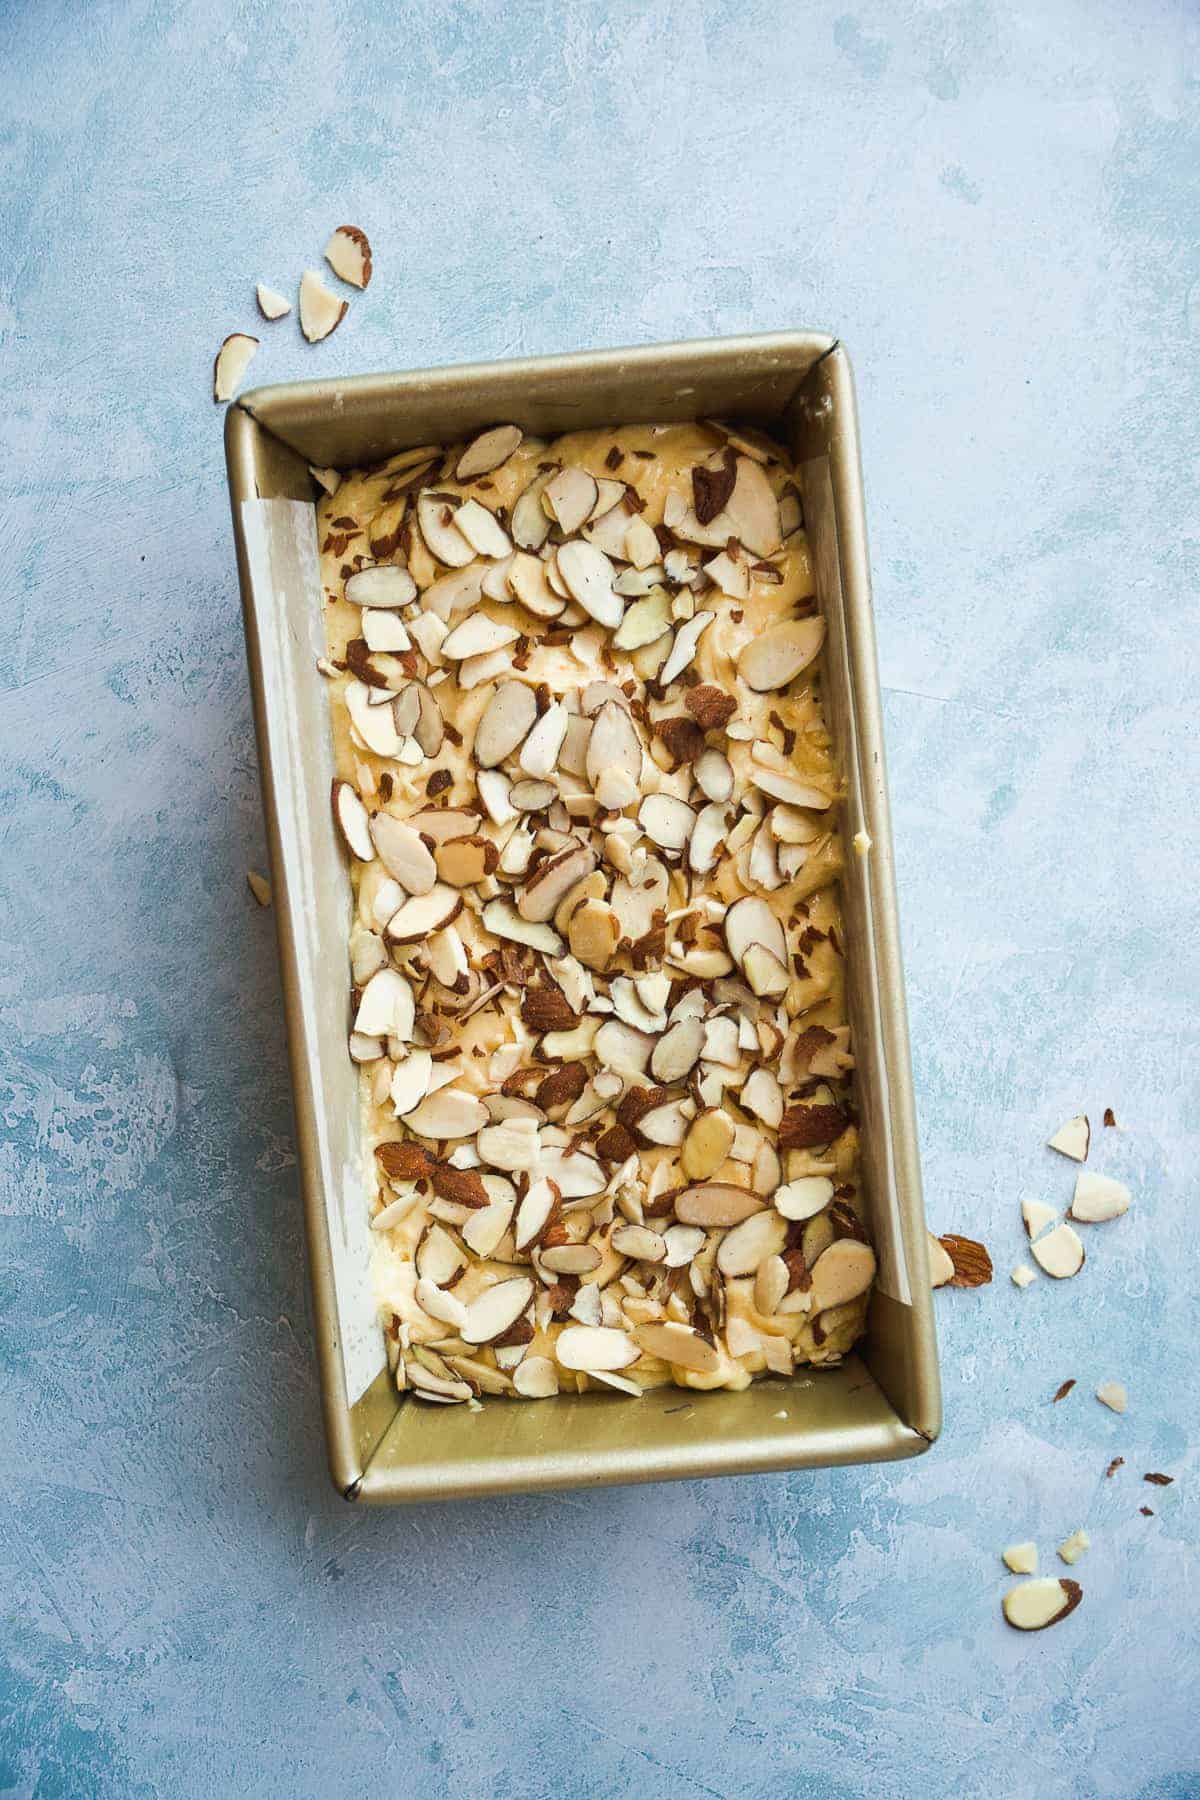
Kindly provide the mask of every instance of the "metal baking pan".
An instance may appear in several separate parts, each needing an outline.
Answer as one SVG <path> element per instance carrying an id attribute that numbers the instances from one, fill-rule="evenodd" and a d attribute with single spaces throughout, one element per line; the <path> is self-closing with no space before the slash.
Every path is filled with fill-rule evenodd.
<path id="1" fill-rule="evenodd" d="M 227 463 L 271 858 L 324 1410 L 332 1478 L 346 1498 L 382 1503 L 900 1459 L 924 1452 L 940 1430 L 940 1403 L 897 921 L 854 393 L 848 356 L 833 338 L 799 331 L 258 388 L 230 407 L 226 423 Z M 829 625 L 823 672 L 828 711 L 847 782 L 845 835 L 869 834 L 870 853 L 851 857 L 842 887 L 866 1197 L 880 1271 L 864 1340 L 839 1369 L 757 1381 L 742 1393 L 655 1389 L 640 1400 L 595 1393 L 535 1404 L 488 1403 L 481 1412 L 403 1402 L 390 1381 L 371 1288 L 356 1070 L 345 1053 L 346 943 L 351 897 L 328 803 L 334 761 L 326 689 L 314 666 L 325 645 L 311 465 L 359 467 L 421 442 L 462 438 L 501 419 L 540 434 L 642 420 L 682 421 L 699 415 L 758 423 L 792 446 L 798 465 L 819 601 Z"/>

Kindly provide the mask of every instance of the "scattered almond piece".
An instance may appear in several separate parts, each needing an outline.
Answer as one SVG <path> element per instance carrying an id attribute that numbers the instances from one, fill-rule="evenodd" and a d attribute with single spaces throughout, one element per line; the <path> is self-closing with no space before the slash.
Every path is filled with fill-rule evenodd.
<path id="1" fill-rule="evenodd" d="M 1090 1536 L 1084 1528 L 1077 1528 L 1058 1548 L 1058 1555 L 1064 1563 L 1073 1566 L 1091 1546 Z"/>
<path id="2" fill-rule="evenodd" d="M 1105 1471 L 1105 1479 L 1111 1479 L 1118 1469 L 1124 1465 L 1125 1459 L 1120 1456 L 1116 1456 L 1109 1463 Z"/>
<path id="3" fill-rule="evenodd" d="M 1109 1107 L 1105 1109 L 1103 1117 L 1103 1125 L 1107 1128 L 1117 1128 L 1117 1123 L 1113 1109 Z"/>
<path id="4" fill-rule="evenodd" d="M 931 1288 L 936 1289 L 952 1282 L 955 1272 L 955 1266 L 953 1260 L 940 1239 L 931 1233 L 927 1233 Z M 829 1185 L 832 1197 L 832 1184 Z"/>
<path id="5" fill-rule="evenodd" d="M 1120 1382 L 1104 1382 L 1096 1389 L 1096 1397 L 1100 1402 L 1116 1413 L 1122 1414 L 1127 1410 L 1128 1398 L 1126 1387 Z"/>
<path id="6" fill-rule="evenodd" d="M 1073 1389 L 1077 1384 L 1076 1378 L 1069 1378 L 1060 1385 L 1053 1397 L 1053 1403 L 1057 1403 L 1066 1397 Z"/>
<path id="7" fill-rule="evenodd" d="M 1148 1483 L 1164 1487 L 1173 1484 L 1175 1478 L 1160 1472 L 1151 1472 L 1143 1474 L 1143 1480 Z"/>
<path id="8" fill-rule="evenodd" d="M 1040 1235 L 1057 1221 L 1058 1215 L 1056 1209 L 1036 1199 L 1024 1199 L 1022 1203 L 1022 1216 L 1027 1235 L 1032 1240 Z"/>
<path id="9" fill-rule="evenodd" d="M 311 343 L 322 341 L 335 330 L 348 310 L 348 302 L 339 299 L 325 285 L 318 271 L 308 269 L 302 276 L 299 289 L 299 306 L 301 329 L 306 339 Z"/>
<path id="10" fill-rule="evenodd" d="M 1089 1171 L 1081 1171 L 1076 1180 L 1069 1216 L 1081 1222 L 1106 1222 L 1122 1215 L 1128 1210 L 1132 1198 L 1129 1188 L 1114 1179 Z"/>
<path id="11" fill-rule="evenodd" d="M 873 840 L 865 830 L 858 830 L 854 836 L 853 843 L 856 854 L 860 857 L 865 857 L 872 847 Z"/>
<path id="12" fill-rule="evenodd" d="M 273 321 L 288 314 L 292 310 L 291 303 L 284 295 L 261 282 L 256 285 L 256 298 L 259 309 L 266 320 Z"/>
<path id="13" fill-rule="evenodd" d="M 365 233 L 356 226 L 344 225 L 337 228 L 330 238 L 324 250 L 325 259 L 342 280 L 360 289 L 366 289 L 372 274 L 372 260 L 371 247 Z"/>
<path id="14" fill-rule="evenodd" d="M 1047 1577 L 1026 1581 L 1009 1590 L 1003 1599 L 1002 1608 L 1005 1619 L 1015 1629 L 1027 1631 L 1041 1630 L 1062 1620 L 1080 1604 L 1083 1592 L 1078 1583 L 1069 1578 Z"/>
<path id="15" fill-rule="evenodd" d="M 272 904 L 272 891 L 269 881 L 256 870 L 247 870 L 247 882 L 253 896 L 260 907 L 267 908 Z"/>
<path id="16" fill-rule="evenodd" d="M 1007 1547 L 1002 1553 L 1003 1561 L 1013 1573 L 1027 1575 L 1035 1574 L 1038 1566 L 1038 1551 L 1036 1543 L 1032 1541 L 1026 1541 Z"/>
<path id="17" fill-rule="evenodd" d="M 1024 1264 L 1018 1264 L 1011 1272 L 1011 1280 L 1020 1290 L 1029 1286 L 1036 1278 L 1036 1272 Z"/>
<path id="18" fill-rule="evenodd" d="M 1057 1130 L 1048 1141 L 1047 1146 L 1080 1163 L 1086 1160 L 1090 1144 L 1090 1123 L 1086 1115 L 1077 1115 Z"/>
<path id="19" fill-rule="evenodd" d="M 989 1253 L 981 1243 L 955 1234 L 943 1234 L 938 1241 L 950 1257 L 954 1270 L 949 1285 L 962 1288 L 975 1288 L 990 1282 L 993 1274 L 993 1266 Z"/>
<path id="20" fill-rule="evenodd" d="M 234 398 L 259 345 L 258 339 L 242 333 L 235 333 L 226 337 L 219 349 L 214 362 L 213 395 L 215 403 L 225 403 Z"/>
<path id="21" fill-rule="evenodd" d="M 1078 1274 L 1086 1259 L 1083 1244 L 1070 1225 L 1063 1223 L 1033 1244 L 1031 1253 L 1044 1271 L 1056 1279 L 1068 1278 Z"/>

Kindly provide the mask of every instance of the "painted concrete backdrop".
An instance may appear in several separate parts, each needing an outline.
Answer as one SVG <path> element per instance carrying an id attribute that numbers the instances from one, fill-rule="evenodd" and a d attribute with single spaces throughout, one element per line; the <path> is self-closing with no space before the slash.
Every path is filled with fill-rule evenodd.
<path id="1" fill-rule="evenodd" d="M 8 1 L 0 9 L 0 577 L 4 598 L 0 795 L 0 1796 L 373 1796 L 494 1800 L 931 1796 L 1182 1796 L 1200 1793 L 1196 1405 L 1198 682 L 1196 472 L 1200 322 L 1200 16 L 1191 0 L 411 0 Z M 226 331 L 259 329 L 255 381 L 791 325 L 829 327 L 847 341 L 859 379 L 917 1081 L 931 1221 L 986 1238 L 998 1262 L 991 1290 L 938 1295 L 948 1420 L 942 1443 L 911 1465 L 367 1515 L 335 1497 L 323 1471 L 272 930 L 244 883 L 265 856 L 211 358 Z M 1066 1203 L 1073 1171 L 1042 1144 L 1067 1115 L 1116 1110 L 1092 1160 L 1135 1188 L 1130 1215 L 1089 1235 L 1089 1265 L 1076 1281 L 1013 1289 L 1023 1194 Z M 369 229 L 377 274 L 333 340 L 310 349 L 291 320 L 256 328 L 253 281 L 291 287 L 340 221 Z M 1001 1623 L 1002 1545 L 1031 1535 L 1044 1557 L 1079 1524 L 1091 1531 L 1083 1607 L 1049 1634 L 1023 1639 Z M 1124 1419 L 1091 1398 L 1105 1378 L 1129 1383 Z"/>

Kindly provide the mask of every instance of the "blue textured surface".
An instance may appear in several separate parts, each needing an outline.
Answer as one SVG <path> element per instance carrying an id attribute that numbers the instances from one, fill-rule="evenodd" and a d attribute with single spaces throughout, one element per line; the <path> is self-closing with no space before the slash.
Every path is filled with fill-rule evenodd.
<path id="1" fill-rule="evenodd" d="M 0 13 L 0 559 L 7 617 L 0 786 L 0 1206 L 0 1593 L 0 1795 L 386 1795 L 492 1798 L 1198 1794 L 1195 1352 L 1197 701 L 1195 470 L 1200 304 L 1198 17 L 1186 0 L 781 4 L 776 0 L 374 4 L 191 0 L 168 6 L 9 1 Z M 225 331 L 259 331 L 254 381 L 797 324 L 839 331 L 858 368 L 929 1216 L 991 1243 L 1000 1279 L 986 1293 L 939 1295 L 948 1429 L 927 1459 L 897 1467 L 367 1515 L 325 1485 L 271 927 L 244 889 L 263 842 L 211 360 Z M 1092 1234 L 1078 1281 L 1013 1290 L 1022 1193 L 1065 1202 L 1072 1169 L 1040 1146 L 1068 1113 L 1112 1104 L 1121 1122 L 1092 1157 L 1136 1188 L 1131 1215 Z M 310 350 L 291 320 L 256 326 L 254 279 L 289 288 L 342 220 L 372 233 L 377 277 L 332 341 Z M 1000 1623 L 1001 1545 L 1033 1535 L 1044 1555 L 1080 1523 L 1092 1532 L 1082 1609 L 1044 1637 L 1019 1638 Z M 1090 1397 L 1110 1376 L 1132 1389 L 1123 1420 Z"/>

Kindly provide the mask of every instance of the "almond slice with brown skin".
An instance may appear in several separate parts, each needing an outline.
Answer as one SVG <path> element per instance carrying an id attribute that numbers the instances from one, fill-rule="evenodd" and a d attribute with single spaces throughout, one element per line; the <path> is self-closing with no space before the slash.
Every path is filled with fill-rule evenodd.
<path id="1" fill-rule="evenodd" d="M 215 403 L 224 403 L 233 399 L 259 346 L 259 340 L 242 332 L 228 335 L 222 343 L 214 360 L 213 396 Z"/>
<path id="2" fill-rule="evenodd" d="M 586 845 L 574 845 L 541 863 L 532 880 L 518 894 L 517 907 L 522 919 L 543 922 L 551 919 L 560 903 L 575 886 L 592 872 L 596 865 L 595 853 Z"/>
<path id="3" fill-rule="evenodd" d="M 689 1187 L 675 1197 L 675 1216 L 680 1223 L 704 1227 L 708 1229 L 733 1227 L 764 1209 L 764 1200 L 757 1194 L 733 1184 L 708 1181 Z"/>
<path id="4" fill-rule="evenodd" d="M 445 1291 L 427 1279 L 419 1278 L 415 1288 L 415 1296 L 418 1306 L 431 1318 L 451 1326 L 453 1330 L 460 1331 L 467 1322 L 467 1310 L 453 1293 Z"/>
<path id="5" fill-rule="evenodd" d="M 698 1374 L 709 1375 L 716 1373 L 720 1367 L 720 1352 L 691 1327 L 676 1321 L 643 1323 L 635 1327 L 635 1338 L 642 1351 L 662 1361 Z"/>
<path id="6" fill-rule="evenodd" d="M 580 1276 L 592 1273 L 601 1265 L 603 1258 L 601 1250 L 595 1245 L 585 1242 L 555 1245 L 540 1252 L 538 1259 L 543 1267 L 551 1273 Z"/>
<path id="7" fill-rule="evenodd" d="M 579 1372 L 619 1370 L 635 1362 L 640 1354 L 638 1346 L 626 1332 L 613 1327 L 574 1325 L 563 1328 L 554 1345 L 556 1359 L 562 1367 Z"/>
<path id="8" fill-rule="evenodd" d="M 686 847 L 696 823 L 696 813 L 682 800 L 665 792 L 648 795 L 643 801 L 638 813 L 638 821 L 645 835 L 658 847 L 673 853 L 682 852 Z"/>
<path id="9" fill-rule="evenodd" d="M 710 611 L 700 611 L 691 619 L 680 625 L 676 632 L 671 649 L 657 677 L 660 687 L 665 688 L 690 666 L 694 658 L 701 637 L 716 615 Z"/>
<path id="10" fill-rule="evenodd" d="M 651 1071 L 657 1081 L 668 1084 L 684 1081 L 698 1062 L 704 1045 L 704 1024 L 700 1018 L 685 1018 L 668 1028 L 654 1046 L 650 1063 Z"/>
<path id="11" fill-rule="evenodd" d="M 552 702 L 531 729 L 520 750 L 519 761 L 522 770 L 531 777 L 541 779 L 552 776 L 558 765 L 561 748 L 566 736 L 569 718 L 564 706 L 559 702 Z"/>
<path id="12" fill-rule="evenodd" d="M 473 749 L 474 757 L 481 769 L 493 768 L 512 754 L 523 741 L 537 718 L 537 705 L 533 690 L 521 682 L 509 681 L 499 684 L 488 703 L 477 725 Z"/>
<path id="13" fill-rule="evenodd" d="M 370 821 L 371 836 L 380 859 L 386 869 L 412 896 L 428 895 L 436 883 L 438 871 L 433 856 L 419 835 L 407 824 L 388 813 L 379 812 Z"/>
<path id="14" fill-rule="evenodd" d="M 513 1202 L 506 1199 L 493 1199 L 487 1207 L 474 1211 L 461 1229 L 463 1239 L 474 1254 L 484 1259 L 490 1258 L 499 1246 L 510 1225 L 514 1208 Z"/>
<path id="15" fill-rule="evenodd" d="M 538 618 L 556 619 L 564 610 L 565 601 L 552 590 L 547 579 L 546 566 L 540 558 L 523 550 L 517 550 L 508 571 L 508 586 L 514 598 Z"/>
<path id="16" fill-rule="evenodd" d="M 435 1140 L 458 1139 L 475 1136 L 488 1122 L 487 1110 L 477 1096 L 450 1085 L 430 1095 L 405 1119 L 409 1129 L 423 1137 Z"/>
<path id="17" fill-rule="evenodd" d="M 777 1189 L 773 1197 L 773 1204 L 784 1219 L 803 1222 L 821 1212 L 833 1199 L 834 1189 L 832 1181 L 822 1176 L 799 1177 Z"/>
<path id="18" fill-rule="evenodd" d="M 402 1118 L 413 1111 L 426 1097 L 433 1071 L 432 1057 L 427 1050 L 418 1048 L 413 1050 L 405 1060 L 397 1065 L 390 1086 L 390 1099 L 397 1116 Z"/>
<path id="19" fill-rule="evenodd" d="M 692 1121 L 683 1144 L 680 1162 L 681 1171 L 692 1182 L 704 1181 L 716 1173 L 724 1163 L 732 1150 L 736 1130 L 732 1118 L 721 1107 L 709 1107 Z"/>
<path id="20" fill-rule="evenodd" d="M 1027 1235 L 1031 1240 L 1037 1237 L 1055 1223 L 1058 1215 L 1055 1208 L 1032 1198 L 1025 1198 L 1021 1204 L 1022 1216 Z"/>
<path id="21" fill-rule="evenodd" d="M 368 286 L 372 274 L 372 255 L 369 240 L 361 229 L 352 225 L 342 225 L 335 230 L 325 247 L 324 257 L 339 278 L 361 290 Z"/>
<path id="22" fill-rule="evenodd" d="M 559 546 L 556 559 L 558 571 L 573 597 L 595 621 L 611 631 L 621 624 L 624 610 L 623 603 L 613 590 L 613 567 L 607 556 L 596 545 L 585 540 L 572 540 Z"/>
<path id="23" fill-rule="evenodd" d="M 397 943 L 422 941 L 452 922 L 461 910 L 463 903 L 461 893 L 445 884 L 437 883 L 424 894 L 410 898 L 388 919 L 385 934 L 391 942 Z"/>
<path id="24" fill-rule="evenodd" d="M 750 640 L 741 651 L 738 661 L 738 675 L 756 692 L 774 691 L 785 687 L 817 658 L 824 641 L 826 624 L 821 616 L 815 615 L 809 618 L 787 621 Z"/>
<path id="25" fill-rule="evenodd" d="M 303 334 L 310 343 L 322 341 L 336 329 L 348 311 L 348 303 L 340 299 L 326 287 L 319 272 L 310 269 L 305 271 L 299 284 L 299 317 Z"/>
<path id="26" fill-rule="evenodd" d="M 732 1278 L 753 1275 L 767 1257 L 779 1255 L 783 1250 L 787 1237 L 787 1224 L 779 1214 L 772 1210 L 763 1210 L 754 1214 L 727 1232 L 721 1241 L 717 1253 L 717 1265 L 723 1275 Z"/>
<path id="27" fill-rule="evenodd" d="M 1049 1147 L 1078 1162 L 1086 1161 L 1090 1145 L 1090 1123 L 1086 1115 L 1078 1115 L 1059 1128 L 1048 1141 Z"/>
<path id="28" fill-rule="evenodd" d="M 1008 1624 L 1016 1629 L 1030 1631 L 1045 1629 L 1067 1617 L 1082 1601 L 1082 1589 L 1077 1582 L 1069 1578 L 1045 1577 L 1023 1582 L 1007 1591 L 1002 1602 L 1003 1616 Z"/>
<path id="29" fill-rule="evenodd" d="M 513 506 L 511 517 L 512 540 L 522 549 L 531 552 L 540 550 L 551 530 L 551 518 L 543 506 L 541 497 L 550 476 L 541 475 L 522 493 Z"/>
<path id="30" fill-rule="evenodd" d="M 459 661 L 507 647 L 515 641 L 520 634 L 510 625 L 496 621 L 483 612 L 474 612 L 449 633 L 441 646 L 443 657 L 451 661 Z"/>
<path id="31" fill-rule="evenodd" d="M 816 1259 L 812 1272 L 812 1311 L 817 1312 L 849 1302 L 867 1292 L 875 1276 L 876 1262 L 874 1253 L 869 1245 L 852 1238 L 839 1238 Z"/>
<path id="32" fill-rule="evenodd" d="M 536 1399 L 554 1397 L 558 1392 L 558 1381 L 553 1362 L 548 1358 L 541 1356 L 526 1356 L 513 1373 L 513 1386 L 522 1397 Z"/>
<path id="33" fill-rule="evenodd" d="M 370 820 L 365 806 L 351 783 L 335 779 L 332 784 L 331 797 L 334 816 L 347 846 L 355 857 L 365 863 L 371 862 L 376 854 L 370 827 Z"/>
<path id="34" fill-rule="evenodd" d="M 260 311 L 266 320 L 273 321 L 290 313 L 292 309 L 291 304 L 284 295 L 259 281 L 256 285 L 256 299 Z"/>
<path id="35" fill-rule="evenodd" d="M 757 944 L 770 952 L 778 963 L 787 963 L 787 946 L 783 927 L 769 905 L 759 897 L 747 896 L 735 902 L 727 911 L 724 921 L 724 933 L 730 953 L 736 962 L 744 963 L 746 952 L 752 944 Z"/>
<path id="36" fill-rule="evenodd" d="M 477 553 L 454 523 L 458 497 L 426 489 L 419 494 L 417 502 L 417 521 L 423 541 L 432 556 L 452 568 L 463 568 L 474 561 Z M 478 577 L 482 582 L 482 569 Z"/>
<path id="37" fill-rule="evenodd" d="M 478 813 L 455 808 L 430 808 L 411 815 L 407 821 L 410 827 L 424 837 L 432 839 L 435 844 L 441 844 L 455 838 L 472 836 L 479 829 L 480 817 Z"/>
<path id="38" fill-rule="evenodd" d="M 486 905 L 481 916 L 484 927 L 496 936 L 524 945 L 548 955 L 559 956 L 563 950 L 562 939 L 548 924 L 525 920 L 508 900 L 496 899 Z"/>
<path id="39" fill-rule="evenodd" d="M 519 1252 L 528 1249 L 540 1236 L 560 1202 L 560 1193 L 555 1183 L 543 1177 L 531 1182 L 518 1208 L 514 1230 L 514 1246 Z"/>
<path id="40" fill-rule="evenodd" d="M 755 460 L 745 456 L 738 456 L 736 464 L 736 477 L 733 490 L 725 504 L 724 512 L 732 527 L 731 533 L 754 555 L 761 558 L 772 555 L 782 544 L 779 507 L 769 481 Z"/>
<path id="41" fill-rule="evenodd" d="M 469 498 L 455 513 L 455 527 L 480 555 L 493 559 L 499 559 L 511 555 L 513 547 L 507 534 L 494 515 L 474 498 Z"/>
<path id="42" fill-rule="evenodd" d="M 655 587 L 643 597 L 637 600 L 627 609 L 614 634 L 613 648 L 630 653 L 660 640 L 671 628 L 673 620 L 670 596 L 664 588 Z"/>
<path id="43" fill-rule="evenodd" d="M 590 515 L 598 500 L 598 488 L 595 479 L 583 469 L 573 465 L 560 470 L 549 479 L 542 491 L 541 502 L 544 509 L 568 537 L 577 531 Z"/>
<path id="44" fill-rule="evenodd" d="M 713 803 L 722 804 L 730 799 L 733 789 L 733 773 L 731 765 L 722 752 L 713 747 L 705 750 L 695 763 L 693 773 L 697 785 L 708 800 Z"/>
<path id="45" fill-rule="evenodd" d="M 503 424 L 491 428 L 473 439 L 459 458 L 455 470 L 456 481 L 467 481 L 492 472 L 510 458 L 520 446 L 524 435 L 521 428 L 512 424 Z"/>
<path id="46" fill-rule="evenodd" d="M 635 1260 L 656 1263 L 664 1261 L 667 1253 L 667 1247 L 663 1236 L 650 1228 L 634 1224 L 621 1224 L 613 1230 L 610 1239 L 612 1247 L 617 1253 Z"/>
<path id="47" fill-rule="evenodd" d="M 519 812 L 528 813 L 541 812 L 551 806 L 558 796 L 558 790 L 554 783 L 527 779 L 512 783 L 509 794 L 510 801 Z"/>
<path id="48" fill-rule="evenodd" d="M 1132 1197 L 1129 1189 L 1123 1184 L 1111 1178 L 1088 1171 L 1081 1171 L 1077 1177 L 1069 1214 L 1072 1219 L 1086 1223 L 1106 1222 L 1122 1215 L 1129 1209 Z"/>
<path id="49" fill-rule="evenodd" d="M 1071 1226 L 1064 1222 L 1031 1245 L 1031 1253 L 1042 1269 L 1056 1279 L 1070 1278 L 1079 1272 L 1085 1262 L 1085 1252 L 1082 1242 Z"/>
<path id="50" fill-rule="evenodd" d="M 498 855 L 495 845 L 488 839 L 481 836 L 471 836 L 457 839 L 451 839 L 439 846 L 436 855 L 436 870 L 438 879 L 453 887 L 462 888 L 477 885 L 497 867 Z"/>
<path id="51" fill-rule="evenodd" d="M 533 1299 L 534 1283 L 527 1277 L 521 1276 L 500 1282 L 487 1289 L 466 1308 L 466 1319 L 460 1330 L 461 1337 L 468 1344 L 489 1343 L 508 1332 Z"/>

